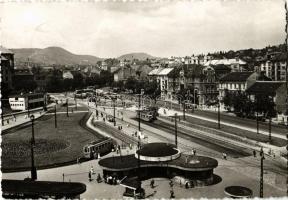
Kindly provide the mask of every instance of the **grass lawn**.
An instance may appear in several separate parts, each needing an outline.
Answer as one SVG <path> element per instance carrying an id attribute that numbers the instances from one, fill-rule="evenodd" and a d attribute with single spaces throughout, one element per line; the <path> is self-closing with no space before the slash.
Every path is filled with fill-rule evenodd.
<path id="1" fill-rule="evenodd" d="M 69 117 L 62 113 L 57 115 L 57 122 L 58 128 L 56 129 L 54 125 L 54 117 L 44 117 L 45 120 L 36 120 L 34 126 L 36 143 L 34 152 L 35 158 L 35 163 L 37 168 L 44 168 L 50 166 L 55 166 L 77 161 L 75 160 L 82 156 L 82 149 L 85 144 L 102 136 L 99 135 L 95 135 L 80 126 L 80 120 L 84 118 L 87 113 L 77 113 L 69 113 Z M 25 170 L 31 166 L 30 151 L 31 126 L 30 126 L 2 136 L 2 142 L 1 146 L 2 150 L 2 172 L 8 171 Z M 67 111 L 65 107 L 58 107 L 56 112 L 62 112 Z M 78 110 L 88 110 L 83 108 L 78 107 Z"/>

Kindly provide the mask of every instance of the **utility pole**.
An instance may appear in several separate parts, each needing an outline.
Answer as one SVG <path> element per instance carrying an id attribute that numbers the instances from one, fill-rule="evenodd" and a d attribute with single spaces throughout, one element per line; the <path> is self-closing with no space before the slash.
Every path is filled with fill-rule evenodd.
<path id="1" fill-rule="evenodd" d="M 140 141 L 140 136 L 138 136 L 138 154 L 137 159 L 138 157 L 137 161 L 138 159 L 138 174 L 137 172 L 138 176 L 138 181 L 139 189 L 141 189 L 141 185 L 140 172 L 140 164 L 141 166 L 140 159 L 140 150 L 141 146 Z"/>
<path id="2" fill-rule="evenodd" d="M 77 98 L 73 98 L 75 99 L 75 107 L 77 111 Z"/>
<path id="3" fill-rule="evenodd" d="M 178 145 L 177 136 L 177 113 L 175 113 L 175 141 L 176 149 Z"/>
<path id="4" fill-rule="evenodd" d="M 55 124 L 55 128 L 57 128 L 57 109 L 56 111 L 57 105 L 55 105 L 54 114 Z"/>
<path id="5" fill-rule="evenodd" d="M 66 99 L 66 116 L 69 117 L 68 112 L 68 99 Z"/>
<path id="6" fill-rule="evenodd" d="M 271 116 L 269 116 L 269 138 L 270 144 L 272 139 L 271 134 L 271 119 L 272 121 Z"/>
<path id="7" fill-rule="evenodd" d="M 263 165 L 264 155 L 263 148 L 261 148 L 260 155 L 260 165 L 261 169 L 260 174 L 260 196 L 259 194 L 260 198 L 263 198 Z"/>
<path id="8" fill-rule="evenodd" d="M 259 126 L 258 113 L 258 109 L 256 112 L 256 120 L 257 130 L 257 134 L 259 134 Z"/>
<path id="9" fill-rule="evenodd" d="M 183 102 L 183 120 L 186 120 L 185 113 L 186 106 L 185 105 L 185 99 Z"/>
<path id="10" fill-rule="evenodd" d="M 113 118 L 114 126 L 116 126 L 115 113 L 115 99 L 111 100 L 113 101 Z"/>
<path id="11" fill-rule="evenodd" d="M 222 128 L 221 127 L 220 120 L 220 100 L 218 100 L 218 129 Z"/>
<path id="12" fill-rule="evenodd" d="M 139 133 L 141 130 L 140 124 L 141 122 L 141 118 L 140 117 L 141 113 L 140 108 L 141 110 L 141 94 L 139 94 L 139 100 L 138 98 L 139 103 L 138 101 L 139 105 L 138 112 L 138 127 Z"/>
<path id="13" fill-rule="evenodd" d="M 286 62 L 286 94 L 286 112 L 288 112 L 288 15 L 287 0 L 285 0 L 285 4 L 286 18 L 285 30 L 286 36 L 285 40 Z M 286 118 L 286 123 L 287 132 L 286 136 L 287 142 L 287 147 L 288 145 L 288 118 Z M 286 178 L 286 196 L 288 196 L 288 175 Z M 287 158 L 286 167 L 286 174 L 288 174 L 288 160 Z"/>
<path id="14" fill-rule="evenodd" d="M 37 180 L 37 173 L 34 161 L 34 150 L 35 144 L 34 129 L 34 115 L 31 115 L 30 117 L 31 121 L 32 131 L 31 146 L 31 179 L 34 180 L 32 181 Z"/>

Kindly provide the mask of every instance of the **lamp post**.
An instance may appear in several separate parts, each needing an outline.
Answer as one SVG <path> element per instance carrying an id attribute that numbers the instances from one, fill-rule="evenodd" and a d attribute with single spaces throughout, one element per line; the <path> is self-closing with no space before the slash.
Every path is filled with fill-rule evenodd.
<path id="1" fill-rule="evenodd" d="M 77 98 L 76 97 L 74 98 L 75 102 L 75 107 L 77 111 Z"/>
<path id="2" fill-rule="evenodd" d="M 66 100 L 66 116 L 69 117 L 68 112 L 68 97 Z"/>
<path id="3" fill-rule="evenodd" d="M 113 103 L 113 118 L 114 126 L 116 126 L 115 113 L 115 98 L 112 99 Z"/>
<path id="4" fill-rule="evenodd" d="M 261 167 L 260 172 L 260 196 L 259 194 L 260 198 L 263 198 L 263 160 L 265 159 L 264 156 L 263 148 L 261 146 L 260 157 L 260 169 Z"/>
<path id="5" fill-rule="evenodd" d="M 222 128 L 221 127 L 220 118 L 220 97 L 218 97 L 218 129 Z"/>
<path id="6" fill-rule="evenodd" d="M 183 100 L 183 120 L 186 120 L 185 113 L 185 106 L 186 108 L 185 104 L 185 100 Z"/>
<path id="7" fill-rule="evenodd" d="M 141 113 L 141 109 L 140 111 L 141 107 L 141 93 L 137 95 L 139 95 L 138 98 L 139 96 L 138 101 L 138 105 L 139 103 L 138 108 L 138 129 L 140 133 L 141 130 L 141 124 L 140 126 L 141 122 L 141 117 L 140 119 Z"/>
<path id="8" fill-rule="evenodd" d="M 31 147 L 31 178 L 32 180 L 36 180 L 37 178 L 37 173 L 36 168 L 34 162 L 34 150 L 35 144 L 34 129 L 34 119 L 35 119 L 34 115 L 31 115 L 30 117 L 31 121 L 32 129 Z"/>
<path id="9" fill-rule="evenodd" d="M 177 113 L 175 113 L 175 141 L 176 149 L 178 144 L 177 137 Z"/>
<path id="10" fill-rule="evenodd" d="M 57 109 L 56 111 L 57 105 L 55 105 L 54 112 L 54 116 L 55 122 L 54 120 L 55 124 L 55 128 L 57 128 Z"/>

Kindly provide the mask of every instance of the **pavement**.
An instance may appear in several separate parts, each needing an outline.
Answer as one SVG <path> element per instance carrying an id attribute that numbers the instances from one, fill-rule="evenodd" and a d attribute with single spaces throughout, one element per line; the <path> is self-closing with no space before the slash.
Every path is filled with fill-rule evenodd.
<path id="1" fill-rule="evenodd" d="M 155 178 L 155 188 L 150 188 L 150 180 L 143 181 L 142 186 L 146 192 L 146 196 L 153 198 L 170 198 L 170 191 L 173 190 L 176 198 L 222 198 L 226 197 L 224 193 L 225 187 L 232 185 L 238 185 L 248 187 L 253 190 L 253 197 L 257 197 L 259 194 L 259 179 L 258 174 L 260 173 L 259 164 L 260 163 L 259 158 L 247 157 L 246 158 L 236 159 L 230 159 L 226 160 L 217 158 L 219 165 L 215 170 L 215 174 L 221 177 L 221 182 L 215 185 L 205 187 L 186 189 L 182 186 L 175 184 L 172 189 L 169 185 L 169 180 L 161 178 Z M 95 181 L 89 182 L 88 177 L 88 172 L 92 165 L 96 174 L 103 173 L 96 159 L 84 163 L 67 166 L 42 170 L 38 170 L 38 180 L 55 181 L 62 181 L 81 182 L 87 185 L 87 191 L 81 195 L 81 198 L 90 199 L 118 199 L 123 197 L 124 188 L 119 185 L 108 185 L 104 183 L 98 183 Z M 286 197 L 286 179 L 284 175 L 276 172 L 271 172 L 267 170 L 264 176 L 264 197 Z M 165 139 L 174 141 L 173 136 L 168 136 L 164 131 L 158 130 L 160 136 L 153 135 L 150 131 L 144 131 L 144 134 L 147 134 L 149 142 L 155 142 L 162 141 Z M 2 178 L 9 179 L 23 179 L 30 176 L 30 171 L 25 172 L 7 173 L 2 173 Z M 125 121 L 121 123 L 123 128 L 123 132 L 129 135 L 137 130 L 137 126 L 125 126 Z M 179 143 L 184 144 L 191 147 L 197 144 L 179 138 Z M 136 151 L 135 145 L 131 151 L 129 148 L 123 150 L 122 155 L 133 153 Z M 118 156 L 115 151 L 103 157 Z M 112 128 L 114 128 L 112 123 L 107 122 L 106 124 Z M 143 124 L 142 127 L 146 130 L 147 127 Z M 269 158 L 265 161 L 265 162 L 269 162 Z M 93 116 L 89 120 L 91 121 Z"/>

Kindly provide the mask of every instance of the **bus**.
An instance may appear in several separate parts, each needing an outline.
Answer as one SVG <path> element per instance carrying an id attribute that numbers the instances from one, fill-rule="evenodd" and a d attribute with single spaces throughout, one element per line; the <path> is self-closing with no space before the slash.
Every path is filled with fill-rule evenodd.
<path id="1" fill-rule="evenodd" d="M 103 154 L 111 152 L 114 147 L 114 143 L 116 143 L 111 139 L 113 138 L 106 137 L 99 140 L 93 141 L 87 144 L 83 147 L 83 151 L 84 157 L 90 159 L 94 158 L 98 158 L 98 155 L 103 155 Z"/>

